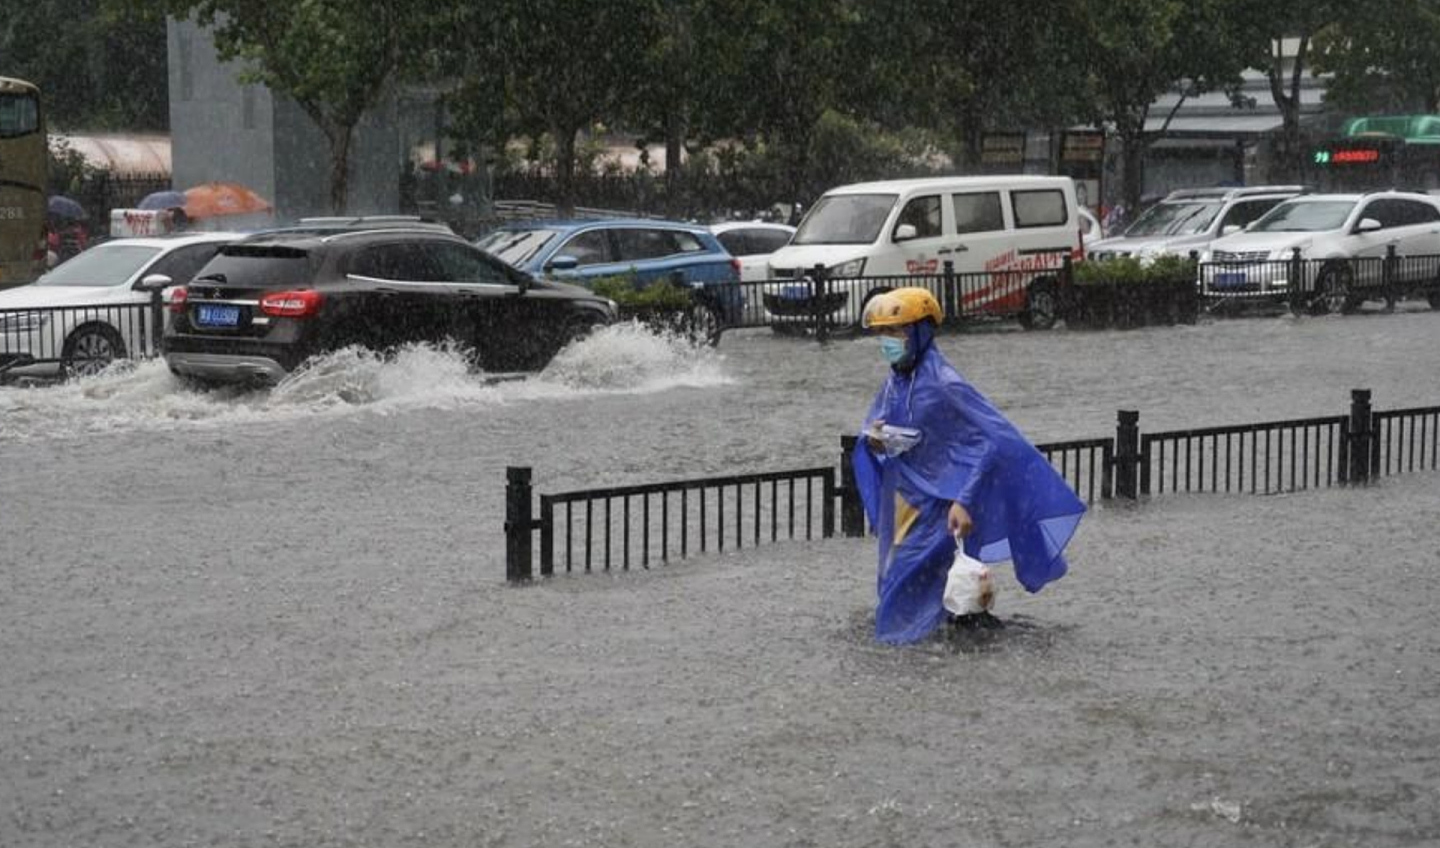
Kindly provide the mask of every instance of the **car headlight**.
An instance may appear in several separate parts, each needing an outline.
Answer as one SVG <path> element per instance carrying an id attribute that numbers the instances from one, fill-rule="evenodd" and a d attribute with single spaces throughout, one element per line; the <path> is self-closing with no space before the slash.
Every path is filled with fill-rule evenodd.
<path id="1" fill-rule="evenodd" d="M 35 311 L 33 312 L 22 312 L 0 313 L 0 332 L 8 332 L 15 333 L 35 331 L 42 328 L 48 322 L 48 315 L 42 312 Z"/>
<path id="2" fill-rule="evenodd" d="M 865 258 L 860 258 L 827 268 L 828 275 L 832 278 L 857 278 L 862 276 L 866 262 Z"/>

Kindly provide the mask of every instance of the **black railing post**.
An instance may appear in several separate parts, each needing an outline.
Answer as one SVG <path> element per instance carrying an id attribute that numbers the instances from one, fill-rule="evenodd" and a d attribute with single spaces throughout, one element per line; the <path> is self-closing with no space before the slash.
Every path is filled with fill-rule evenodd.
<path id="1" fill-rule="evenodd" d="M 540 499 L 540 518 L 539 523 L 541 536 L 540 545 L 540 573 L 542 577 L 548 577 L 553 575 L 554 560 L 554 506 L 549 496 L 542 495 Z"/>
<path id="2" fill-rule="evenodd" d="M 836 515 L 835 500 L 837 496 L 837 489 L 834 468 L 826 468 L 822 480 L 822 538 L 832 538 L 835 533 L 835 519 Z"/>
<path id="3" fill-rule="evenodd" d="M 527 581 L 533 578 L 531 534 L 533 529 L 532 508 L 531 468 L 510 466 L 506 471 L 506 573 L 507 581 L 512 583 Z"/>
<path id="4" fill-rule="evenodd" d="M 962 317 L 961 300 L 958 292 L 953 260 L 944 260 L 942 267 L 943 271 L 942 286 L 942 306 L 945 318 L 949 323 L 959 323 Z"/>
<path id="5" fill-rule="evenodd" d="M 1397 252 L 1395 244 L 1389 244 L 1386 249 L 1386 253 L 1382 267 L 1382 287 L 1387 311 L 1394 312 L 1397 300 L 1397 283 L 1396 278 Z"/>
<path id="6" fill-rule="evenodd" d="M 1140 492 L 1137 473 L 1140 459 L 1139 444 L 1138 411 L 1130 410 L 1119 410 L 1118 415 L 1115 455 L 1114 460 L 1116 464 L 1115 481 L 1115 496 L 1136 499 Z"/>
<path id="7" fill-rule="evenodd" d="M 828 282 L 825 266 L 817 264 L 811 269 L 811 294 L 812 316 L 816 339 L 821 342 L 826 342 L 828 335 L 828 316 L 823 312 L 828 293 Z"/>
<path id="8" fill-rule="evenodd" d="M 1305 290 L 1305 283 L 1302 278 L 1303 266 L 1300 248 L 1296 247 L 1292 249 L 1292 256 L 1288 261 L 1289 265 L 1288 276 L 1290 300 L 1289 306 L 1292 314 L 1299 315 L 1306 311 L 1308 303 Z"/>
<path id="9" fill-rule="evenodd" d="M 150 319 L 149 323 L 152 341 L 149 346 L 142 345 L 141 357 L 153 355 L 158 356 L 163 355 L 163 338 L 165 314 L 165 308 L 162 290 L 157 289 L 151 292 L 150 307 Z"/>
<path id="10" fill-rule="evenodd" d="M 853 453 L 858 443 L 858 436 L 846 435 L 841 437 L 841 458 L 840 462 L 841 476 L 841 510 L 840 515 L 842 536 L 849 538 L 858 538 L 865 536 L 865 514 L 856 483 L 853 461 Z"/>
<path id="11" fill-rule="evenodd" d="M 1348 483 L 1364 483 L 1369 480 L 1372 462 L 1373 418 L 1371 404 L 1371 391 L 1367 389 L 1356 389 L 1351 392 L 1352 397 L 1349 420 L 1349 432 Z"/>
<path id="12" fill-rule="evenodd" d="M 1060 272 L 1058 290 L 1056 294 L 1058 303 L 1059 317 L 1065 320 L 1068 325 L 1074 303 L 1074 267 L 1072 254 L 1067 252 L 1063 257 Z"/>

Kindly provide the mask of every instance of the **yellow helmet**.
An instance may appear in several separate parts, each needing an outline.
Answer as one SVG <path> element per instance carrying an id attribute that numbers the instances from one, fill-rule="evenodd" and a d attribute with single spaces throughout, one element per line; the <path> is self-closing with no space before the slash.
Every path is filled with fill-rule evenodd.
<path id="1" fill-rule="evenodd" d="M 940 305 L 928 290 L 916 286 L 897 289 L 877 295 L 867 303 L 862 318 L 862 326 L 866 329 L 878 327 L 904 326 L 930 317 L 938 326 L 943 322 L 944 314 Z"/>

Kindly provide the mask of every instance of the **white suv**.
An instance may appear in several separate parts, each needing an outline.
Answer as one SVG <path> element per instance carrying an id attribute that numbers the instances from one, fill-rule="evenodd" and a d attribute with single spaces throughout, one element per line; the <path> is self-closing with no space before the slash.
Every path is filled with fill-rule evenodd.
<path id="1" fill-rule="evenodd" d="M 1096 261 L 1131 256 L 1145 263 L 1161 255 L 1187 255 L 1191 251 L 1203 251 L 1213 240 L 1238 231 L 1262 216 L 1280 202 L 1304 193 L 1307 189 L 1298 185 L 1237 187 L 1176 190 L 1147 209 L 1119 234 L 1087 245 L 1087 256 Z"/>
<path id="2" fill-rule="evenodd" d="M 1216 240 L 1202 257 L 1201 287 L 1204 295 L 1225 298 L 1291 298 L 1291 289 L 1297 282 L 1311 311 L 1355 311 L 1364 300 L 1424 292 L 1434 306 L 1440 298 L 1440 202 L 1424 194 L 1389 191 L 1360 194 L 1323 194 L 1299 196 L 1280 204 L 1240 233 Z M 1385 259 L 1391 246 L 1397 259 L 1389 273 L 1390 287 L 1385 287 Z M 1292 264 L 1297 251 L 1301 263 L 1298 281 Z"/>

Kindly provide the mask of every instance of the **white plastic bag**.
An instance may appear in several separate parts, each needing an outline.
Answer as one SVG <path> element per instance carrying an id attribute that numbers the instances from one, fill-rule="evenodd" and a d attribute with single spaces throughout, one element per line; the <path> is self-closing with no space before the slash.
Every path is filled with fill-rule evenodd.
<path id="1" fill-rule="evenodd" d="M 954 559 L 948 574 L 943 596 L 943 606 L 949 612 L 956 616 L 988 612 L 993 605 L 996 591 L 991 571 L 985 564 L 968 556 L 957 538 L 957 547 Z"/>

